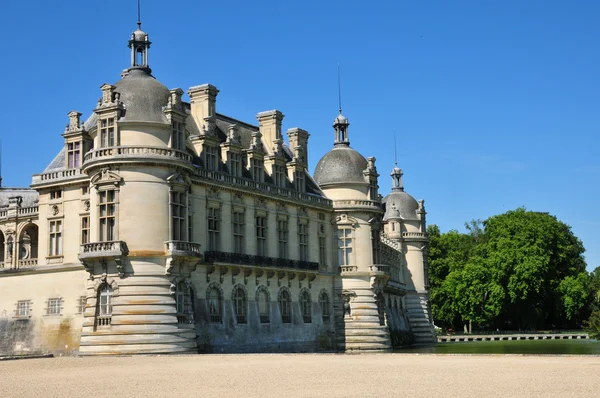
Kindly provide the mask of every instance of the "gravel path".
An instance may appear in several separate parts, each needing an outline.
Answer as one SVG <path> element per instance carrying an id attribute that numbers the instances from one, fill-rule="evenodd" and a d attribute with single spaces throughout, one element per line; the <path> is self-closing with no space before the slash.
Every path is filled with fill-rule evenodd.
<path id="1" fill-rule="evenodd" d="M 202 397 L 281 397 L 285 396 L 322 397 L 522 397 L 600 397 L 600 357 L 580 356 L 475 356 L 441 355 L 375 354 L 349 355 L 319 354 L 280 354 L 276 355 L 220 355 L 31 359 L 0 362 L 0 397 L 169 397 L 173 396 Z"/>

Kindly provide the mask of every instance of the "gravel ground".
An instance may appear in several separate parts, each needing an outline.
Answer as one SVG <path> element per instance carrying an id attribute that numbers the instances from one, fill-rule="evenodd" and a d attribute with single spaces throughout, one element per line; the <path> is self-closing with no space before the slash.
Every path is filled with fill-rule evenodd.
<path id="1" fill-rule="evenodd" d="M 225 397 L 234 396 L 255 397 L 288 396 L 319 397 L 502 397 L 600 397 L 600 357 L 582 356 L 495 356 L 379 354 L 341 355 L 329 354 L 279 354 L 273 355 L 140 356 L 136 357 L 28 359 L 0 362 L 0 397 L 169 397 L 178 395 L 192 397 Z"/>

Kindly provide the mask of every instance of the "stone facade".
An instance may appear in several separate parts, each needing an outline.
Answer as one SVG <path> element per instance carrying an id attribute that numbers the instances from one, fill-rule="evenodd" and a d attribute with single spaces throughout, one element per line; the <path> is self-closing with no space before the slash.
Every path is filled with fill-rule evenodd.
<path id="1" fill-rule="evenodd" d="M 285 143 L 282 128 L 283 114 L 276 110 L 258 113 L 256 126 L 216 112 L 217 87 L 207 84 L 188 89 L 189 102 L 185 102 L 182 89 L 169 90 L 154 78 L 148 65 L 149 36 L 138 27 L 130 38 L 131 66 L 114 85 L 103 84 L 96 108 L 84 123 L 80 113 L 72 110 L 63 136 L 64 147 L 44 172 L 33 176 L 31 189 L 0 188 L 0 354 L 52 351 L 88 355 L 208 352 L 266 352 L 342 350 L 389 350 L 392 346 L 406 344 L 412 334 L 417 342 L 433 342 L 426 269 L 427 244 L 424 203 L 397 197 L 398 185 L 383 201 L 378 192 L 378 176 L 374 158 L 366 159 L 349 147 L 347 119 L 340 114 L 334 121 L 334 148 L 318 163 L 314 178 L 307 171 L 309 133 L 299 128 L 288 129 Z"/>

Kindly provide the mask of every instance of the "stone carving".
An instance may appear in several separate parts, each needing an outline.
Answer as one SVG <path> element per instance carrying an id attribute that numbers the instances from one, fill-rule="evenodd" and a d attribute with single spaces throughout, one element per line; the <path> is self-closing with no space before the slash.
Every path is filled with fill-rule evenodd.
<path id="1" fill-rule="evenodd" d="M 350 304 L 351 300 L 357 296 L 355 292 L 353 291 L 347 290 L 343 290 L 341 294 L 341 297 L 343 301 L 343 317 L 350 316 L 351 316 L 351 306 Z"/>
<path id="2" fill-rule="evenodd" d="M 302 207 L 298 207 L 297 211 L 298 213 L 298 217 L 301 217 L 308 218 L 308 213 L 306 209 L 307 208 Z"/>
<path id="3" fill-rule="evenodd" d="M 208 188 L 206 191 L 207 197 L 213 199 L 217 199 L 217 201 L 220 197 L 219 191 L 217 189 L 213 188 Z"/>
<path id="4" fill-rule="evenodd" d="M 85 211 L 89 211 L 90 209 L 90 201 L 88 200 L 87 199 L 84 203 L 84 209 Z"/>
<path id="5" fill-rule="evenodd" d="M 55 217 L 59 212 L 59 209 L 57 205 L 53 205 L 52 208 L 52 213 Z"/>

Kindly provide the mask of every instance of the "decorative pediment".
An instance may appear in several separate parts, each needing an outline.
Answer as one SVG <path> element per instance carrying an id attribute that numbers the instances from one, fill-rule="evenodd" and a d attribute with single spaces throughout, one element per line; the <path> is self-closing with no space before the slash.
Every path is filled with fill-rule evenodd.
<path id="1" fill-rule="evenodd" d="M 110 168 L 104 168 L 92 176 L 90 180 L 91 184 L 97 187 L 100 185 L 107 185 L 111 184 L 117 186 L 123 181 L 122 177 L 116 172 L 111 170 Z"/>
<path id="2" fill-rule="evenodd" d="M 345 225 L 354 226 L 358 224 L 358 220 L 346 214 L 342 214 L 338 216 L 337 216 L 334 221 L 333 223 L 337 225 Z"/>
<path id="3" fill-rule="evenodd" d="M 170 185 L 177 185 L 184 186 L 188 187 L 191 186 L 191 180 L 187 174 L 181 173 L 178 172 L 168 177 L 166 180 Z"/>

